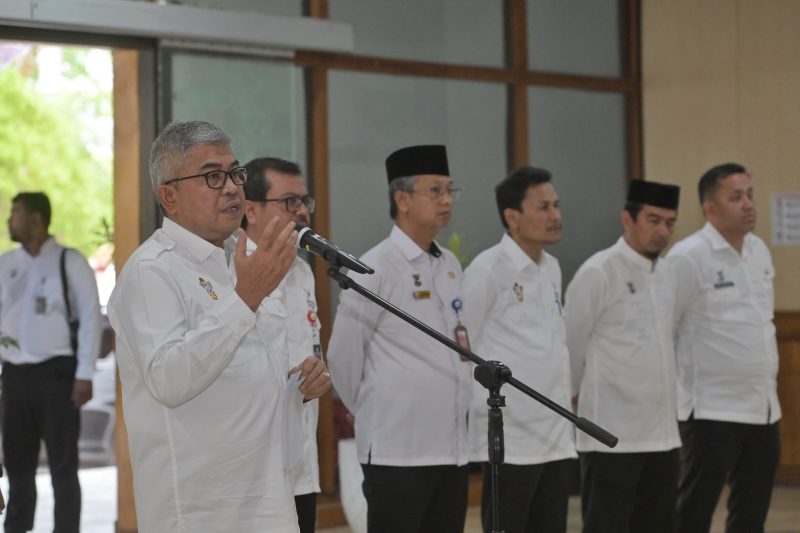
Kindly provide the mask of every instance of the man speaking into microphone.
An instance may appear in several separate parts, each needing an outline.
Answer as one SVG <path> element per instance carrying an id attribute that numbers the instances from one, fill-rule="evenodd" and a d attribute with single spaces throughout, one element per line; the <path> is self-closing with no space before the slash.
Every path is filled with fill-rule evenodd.
<path id="1" fill-rule="evenodd" d="M 458 354 L 350 289 L 342 293 L 329 347 L 333 382 L 344 404 L 354 416 L 358 458 L 364 473 L 363 489 L 368 505 L 368 529 L 370 533 L 463 533 L 468 485 L 466 438 L 466 425 L 471 379 L 469 366 Z M 385 160 L 389 182 L 390 216 L 396 222 L 389 236 L 360 258 L 376 270 L 373 275 L 351 274 L 355 281 L 454 340 L 460 331 L 462 269 L 454 255 L 433 240 L 448 223 L 458 192 L 450 178 L 445 147 L 440 145 L 412 146 L 394 152 Z"/>
<path id="2" fill-rule="evenodd" d="M 317 442 L 316 437 L 319 409 L 318 398 L 330 388 L 330 377 L 323 360 L 320 338 L 320 324 L 317 314 L 314 278 L 309 264 L 302 258 L 296 256 L 289 270 L 272 295 L 280 299 L 287 314 L 288 368 L 301 368 L 302 375 L 313 381 L 305 397 L 315 399 L 304 404 L 301 423 L 304 440 L 302 460 L 287 472 L 289 482 L 293 485 L 300 533 L 312 533 L 315 529 L 317 495 L 320 491 Z M 257 158 L 247 163 L 248 181 L 243 185 L 245 197 L 242 225 L 248 236 L 248 252 L 255 249 L 255 243 L 269 222 L 277 217 L 281 226 L 293 221 L 300 227 L 307 228 L 316 203 L 308 193 L 300 167 L 295 163 L 273 157 Z"/>

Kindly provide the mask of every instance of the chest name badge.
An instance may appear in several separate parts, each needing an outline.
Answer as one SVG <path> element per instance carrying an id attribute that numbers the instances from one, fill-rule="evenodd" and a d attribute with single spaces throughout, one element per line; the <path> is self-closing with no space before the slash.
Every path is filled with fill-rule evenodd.
<path id="1" fill-rule="evenodd" d="M 431 297 L 431 292 L 428 290 L 420 290 L 416 291 L 413 291 L 412 295 L 415 300 L 430 299 Z"/>
<path id="2" fill-rule="evenodd" d="M 715 289 L 719 289 L 729 287 L 734 287 L 734 281 L 726 280 L 723 271 L 717 271 L 717 275 L 718 277 L 717 281 L 713 285 Z"/>
<path id="3" fill-rule="evenodd" d="M 524 287 L 518 283 L 515 282 L 512 288 L 515 295 L 516 295 L 516 299 L 518 303 L 523 303 L 524 301 Z"/>
<path id="4" fill-rule="evenodd" d="M 218 300 L 218 296 L 215 292 L 210 282 L 199 276 L 199 283 L 202 288 L 204 288 L 209 295 L 213 300 Z"/>

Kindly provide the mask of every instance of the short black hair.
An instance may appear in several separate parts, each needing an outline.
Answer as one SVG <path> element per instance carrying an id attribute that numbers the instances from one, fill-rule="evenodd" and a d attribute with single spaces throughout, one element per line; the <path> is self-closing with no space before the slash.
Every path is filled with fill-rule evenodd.
<path id="1" fill-rule="evenodd" d="M 724 179 L 733 174 L 737 174 L 741 173 L 745 174 L 749 171 L 743 166 L 736 163 L 726 163 L 712 167 L 701 176 L 698 185 L 698 192 L 701 205 L 713 194 L 720 180 Z"/>
<path id="2" fill-rule="evenodd" d="M 624 209 L 626 211 L 630 214 L 631 218 L 635 221 L 638 215 L 641 211 L 644 205 L 644 204 L 637 202 L 626 202 Z"/>
<path id="3" fill-rule="evenodd" d="M 508 230 L 508 225 L 504 217 L 504 210 L 509 208 L 521 211 L 521 204 L 524 199 L 528 189 L 533 186 L 544 183 L 550 183 L 552 178 L 551 173 L 544 169 L 527 166 L 522 166 L 512 171 L 510 175 L 495 186 L 495 191 L 496 201 L 501 221 L 504 227 Z"/>
<path id="4" fill-rule="evenodd" d="M 42 192 L 23 192 L 17 194 L 12 200 L 12 204 L 18 202 L 23 204 L 29 213 L 39 213 L 41 217 L 46 230 L 49 226 L 51 219 L 51 205 L 48 196 Z"/>
<path id="5" fill-rule="evenodd" d="M 245 165 L 247 171 L 248 177 L 243 187 L 246 200 L 257 201 L 263 201 L 266 197 L 271 185 L 265 174 L 270 170 L 275 172 L 296 176 L 302 175 L 302 168 L 296 163 L 283 159 L 272 157 L 263 157 L 252 160 Z M 247 229 L 247 217 L 242 217 L 241 227 Z"/>

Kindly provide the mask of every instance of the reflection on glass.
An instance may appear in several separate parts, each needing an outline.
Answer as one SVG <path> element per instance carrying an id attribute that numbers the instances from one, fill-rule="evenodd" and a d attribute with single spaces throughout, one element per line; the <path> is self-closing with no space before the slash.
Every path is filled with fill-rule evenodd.
<path id="1" fill-rule="evenodd" d="M 589 75 L 617 77 L 622 76 L 621 61 L 619 11 L 619 0 L 527 0 L 528 55 L 530 68 L 536 70 Z"/>
<path id="2" fill-rule="evenodd" d="M 355 53 L 359 54 L 412 60 L 490 66 L 503 66 L 503 2 L 490 0 L 415 0 L 368 2 L 357 0 L 336 0 L 330 3 L 330 18 L 335 21 L 352 23 L 355 42 Z"/>
<path id="3" fill-rule="evenodd" d="M 621 233 L 619 214 L 623 208 L 626 191 L 625 109 L 623 95 L 563 89 L 529 88 L 529 156 L 534 166 L 545 167 L 553 173 L 553 184 L 561 200 L 563 229 L 561 242 L 547 250 L 559 259 L 562 268 L 564 287 L 568 283 L 578 266 L 593 253 L 611 245 Z"/>
<path id="4" fill-rule="evenodd" d="M 506 174 L 506 90 L 502 84 L 443 80 L 343 72 L 330 72 L 330 206 L 332 239 L 341 247 L 360 255 L 386 237 L 392 224 L 389 214 L 388 185 L 384 161 L 390 153 L 401 147 L 418 144 L 446 144 L 453 186 L 461 190 L 450 224 L 440 236 L 440 243 L 446 246 L 450 233 L 463 234 L 462 250 L 468 258 L 499 240 L 502 230 L 495 205 L 493 188 Z"/>
<path id="5" fill-rule="evenodd" d="M 234 153 L 242 164 L 253 158 L 268 155 L 305 163 L 302 70 L 288 61 L 246 57 L 237 57 L 188 52 L 166 53 L 167 68 L 171 68 L 170 120 L 204 120 L 220 126 L 232 137 Z"/>

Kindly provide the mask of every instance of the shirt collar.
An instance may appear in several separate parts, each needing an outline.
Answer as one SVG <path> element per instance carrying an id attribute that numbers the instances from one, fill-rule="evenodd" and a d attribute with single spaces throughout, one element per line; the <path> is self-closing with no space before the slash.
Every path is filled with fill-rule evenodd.
<path id="1" fill-rule="evenodd" d="M 650 271 L 654 270 L 655 262 L 645 257 L 632 248 L 625 240 L 623 235 L 621 236 L 615 245 L 621 254 L 627 259 L 635 265 L 646 270 Z"/>
<path id="2" fill-rule="evenodd" d="M 30 260 L 33 260 L 39 257 L 53 253 L 57 250 L 57 245 L 53 236 L 49 236 L 42 244 L 37 255 L 38 256 L 32 256 L 24 246 L 20 245 L 18 249 L 22 254 Z"/>
<path id="3" fill-rule="evenodd" d="M 543 250 L 538 264 L 529 256 L 524 251 L 514 239 L 506 232 L 502 236 L 500 243 L 501 249 L 508 255 L 517 271 L 521 271 L 532 266 L 537 269 L 543 267 L 548 260 L 548 254 Z"/>
<path id="4" fill-rule="evenodd" d="M 218 251 L 228 255 L 233 237 L 229 237 L 224 243 L 224 251 L 204 239 L 186 229 L 165 216 L 162 223 L 162 229 L 170 239 L 188 249 L 193 256 L 200 262 L 206 261 L 211 255 Z"/>
<path id="5" fill-rule="evenodd" d="M 395 224 L 390 232 L 390 239 L 393 244 L 398 247 L 408 261 L 411 262 L 422 255 L 429 254 L 437 258 L 442 255 L 442 251 L 436 242 L 432 242 L 430 250 L 425 251 L 416 243 L 401 229 Z"/>
<path id="6" fill-rule="evenodd" d="M 49 236 L 42 245 L 40 249 L 40 255 L 44 253 L 45 254 L 55 252 L 57 248 L 57 244 L 53 236 Z"/>
<path id="7" fill-rule="evenodd" d="M 739 254 L 714 226 L 710 222 L 706 222 L 702 230 L 704 236 L 711 246 L 713 250 L 717 251 L 725 249 L 729 249 L 737 255 Z M 748 233 L 743 240 L 742 251 L 741 256 L 744 258 L 750 255 L 753 239 L 752 233 Z"/>

